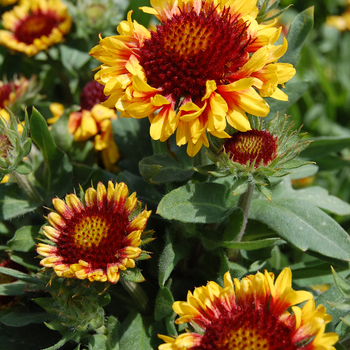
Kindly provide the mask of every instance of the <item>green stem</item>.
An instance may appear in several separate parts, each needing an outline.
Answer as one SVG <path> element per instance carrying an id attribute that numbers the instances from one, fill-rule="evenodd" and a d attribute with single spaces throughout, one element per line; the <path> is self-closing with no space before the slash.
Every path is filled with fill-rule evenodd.
<path id="1" fill-rule="evenodd" d="M 44 204 L 45 202 L 44 200 L 25 175 L 20 174 L 14 171 L 10 173 L 10 176 L 13 177 L 22 189 L 27 197 L 32 201 L 35 202 L 40 202 Z"/>
<path id="2" fill-rule="evenodd" d="M 149 300 L 147 296 L 139 284 L 129 281 L 126 280 L 122 278 L 121 277 L 120 281 L 123 286 L 135 302 L 136 302 L 138 310 L 143 314 L 149 314 L 150 312 L 149 304 Z"/>
<path id="3" fill-rule="evenodd" d="M 252 198 L 254 192 L 255 184 L 253 183 L 249 183 L 247 191 L 245 193 L 241 194 L 237 205 L 238 207 L 242 208 L 242 209 L 244 213 L 244 218 L 242 227 L 239 233 L 235 239 L 234 242 L 241 242 L 242 239 L 245 232 L 246 227 L 248 219 L 249 210 Z M 239 249 L 235 249 L 231 248 L 233 249 L 227 249 L 227 255 L 230 261 L 238 261 L 239 257 L 240 257 L 240 253 Z"/>
<path id="4" fill-rule="evenodd" d="M 253 183 L 249 183 L 247 191 L 245 193 L 241 194 L 237 205 L 238 207 L 242 208 L 242 209 L 244 213 L 244 219 L 242 228 L 240 232 L 237 236 L 235 240 L 235 242 L 241 242 L 242 239 L 245 232 L 246 226 L 248 219 L 249 210 L 252 198 L 254 192 L 255 184 Z"/>

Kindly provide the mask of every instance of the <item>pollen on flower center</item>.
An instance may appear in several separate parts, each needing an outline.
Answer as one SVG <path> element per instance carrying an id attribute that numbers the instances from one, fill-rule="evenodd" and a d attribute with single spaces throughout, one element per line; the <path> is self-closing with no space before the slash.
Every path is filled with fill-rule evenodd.
<path id="1" fill-rule="evenodd" d="M 246 132 L 238 132 L 233 135 L 232 138 L 227 140 L 224 145 L 225 152 L 229 155 L 232 161 L 245 165 L 249 160 L 251 164 L 256 158 L 255 165 L 256 169 L 262 161 L 265 166 L 271 163 L 277 157 L 277 138 L 275 137 L 266 130 L 262 131 L 258 130 L 251 130 Z"/>
<path id="2" fill-rule="evenodd" d="M 218 13 L 215 7 L 211 4 L 207 9 L 203 9 L 198 13 L 188 5 L 183 7 L 179 14 L 175 15 L 161 26 L 157 26 L 157 31 L 152 33 L 150 39 L 146 40 L 139 53 L 141 66 L 145 69 L 148 84 L 155 88 L 162 89 L 165 95 L 172 94 L 174 98 L 185 97 L 200 97 L 205 95 L 206 80 L 213 80 L 218 84 L 225 84 L 226 78 L 247 62 L 249 56 L 246 47 L 252 42 L 247 33 L 247 24 L 233 17 L 228 13 L 228 9 Z"/>
<path id="3" fill-rule="evenodd" d="M 75 225 L 74 229 L 74 233 L 75 231 L 74 237 L 76 245 L 82 248 L 90 248 L 93 246 L 98 246 L 102 239 L 107 237 L 110 226 L 105 220 L 97 216 L 90 216 L 92 217 L 87 217 Z"/>
<path id="4" fill-rule="evenodd" d="M 276 316 L 270 314 L 264 310 L 257 310 L 254 308 L 243 308 L 239 310 L 235 310 L 234 314 L 224 314 L 218 319 L 211 323 L 206 329 L 199 346 L 193 348 L 192 350 L 239 350 L 243 349 L 248 350 L 296 350 L 297 348 L 293 343 L 289 341 L 294 328 L 294 324 L 287 325 L 279 320 Z"/>
<path id="5" fill-rule="evenodd" d="M 33 43 L 35 39 L 40 38 L 43 36 L 48 36 L 52 32 L 53 28 L 57 27 L 57 21 L 56 17 L 48 13 L 44 14 L 39 12 L 40 13 L 30 15 L 19 23 L 16 28 L 14 32 L 15 36 L 19 42 L 23 42 L 29 45 Z"/>

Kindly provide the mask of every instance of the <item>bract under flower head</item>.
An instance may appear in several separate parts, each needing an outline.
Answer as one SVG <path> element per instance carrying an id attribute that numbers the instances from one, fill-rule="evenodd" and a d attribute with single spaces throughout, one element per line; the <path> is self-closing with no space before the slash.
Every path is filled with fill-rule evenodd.
<path id="1" fill-rule="evenodd" d="M 285 268 L 274 283 L 274 274 L 266 272 L 247 276 L 240 281 L 236 279 L 232 281 L 229 271 L 224 275 L 224 288 L 211 281 L 207 285 L 195 289 L 193 295 L 189 290 L 186 302 L 174 302 L 173 307 L 174 311 L 181 317 L 176 320 L 177 324 L 188 323 L 198 329 L 198 333 L 187 332 L 175 338 L 159 335 L 166 343 L 159 346 L 159 350 L 182 350 L 186 349 L 207 350 L 254 350 L 258 349 L 275 350 L 336 350 L 333 346 L 338 341 L 338 335 L 334 333 L 324 333 L 326 324 L 331 321 L 332 317 L 326 313 L 325 307 L 319 304 L 316 309 L 311 293 L 304 291 L 294 291 L 291 286 L 292 280 L 291 269 Z M 306 304 L 301 308 L 296 305 L 307 300 Z"/>
<path id="2" fill-rule="evenodd" d="M 188 144 L 187 151 L 190 156 L 194 156 L 203 144 L 208 147 L 207 132 L 220 138 L 229 137 L 225 130 L 227 123 L 241 131 L 249 130 L 250 126 L 246 113 L 264 117 L 269 111 L 269 107 L 262 97 L 270 97 L 287 102 L 288 97 L 277 87 L 291 79 L 295 72 L 293 65 L 276 62 L 287 51 L 287 40 L 277 46 L 273 46 L 280 34 L 280 29 L 274 27 L 274 21 L 266 25 L 257 23 L 256 18 L 258 11 L 255 0 L 212 1 L 186 0 L 182 1 L 166 0 L 151 0 L 152 8 L 146 7 L 141 8 L 144 12 L 155 15 L 161 23 L 153 33 L 131 19 L 131 11 L 127 21 L 123 21 L 118 27 L 119 36 L 102 38 L 99 44 L 91 50 L 90 54 L 102 62 L 99 72 L 95 74 L 95 79 L 105 86 L 104 93 L 109 97 L 104 105 L 117 108 L 124 117 L 142 118 L 149 117 L 151 124 L 150 132 L 152 139 L 166 141 L 177 129 L 176 139 L 179 146 Z"/>
<path id="3" fill-rule="evenodd" d="M 142 252 L 140 245 L 144 243 L 142 238 L 146 224 L 151 212 L 146 210 L 140 211 L 135 192 L 128 197 L 128 188 L 125 183 L 114 184 L 110 181 L 107 189 L 102 183 L 98 183 L 97 190 L 91 187 L 85 193 L 85 206 L 75 194 L 69 194 L 65 197 L 65 201 L 57 198 L 52 201 L 57 212 L 50 213 L 47 218 L 49 225 L 43 227 L 43 234 L 52 241 L 54 245 L 39 243 L 37 250 L 39 254 L 45 257 L 40 264 L 46 267 L 52 267 L 59 277 L 86 279 L 94 281 L 117 283 L 120 277 L 120 271 L 135 267 L 135 262 L 140 256 Z"/>
<path id="4" fill-rule="evenodd" d="M 40 51 L 45 50 L 49 47 L 61 41 L 64 35 L 68 33 L 71 27 L 72 21 L 70 16 L 68 15 L 66 6 L 59 0 L 22 0 L 20 4 L 14 7 L 11 11 L 5 12 L 2 18 L 2 24 L 6 30 L 0 30 L 0 44 L 5 46 L 12 50 L 22 52 L 29 56 L 35 55 Z"/>

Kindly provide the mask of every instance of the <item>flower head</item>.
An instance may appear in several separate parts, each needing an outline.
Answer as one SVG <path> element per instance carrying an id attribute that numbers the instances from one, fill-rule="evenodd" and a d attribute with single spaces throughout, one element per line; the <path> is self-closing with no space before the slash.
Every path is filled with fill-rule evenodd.
<path id="1" fill-rule="evenodd" d="M 69 194 L 65 197 L 65 201 L 57 198 L 52 201 L 57 212 L 51 212 L 47 217 L 49 225 L 43 227 L 43 234 L 55 244 L 53 245 L 39 243 L 37 250 L 39 254 L 45 257 L 41 262 L 42 266 L 53 268 L 56 274 L 60 277 L 95 280 L 103 282 L 108 281 L 112 283 L 117 283 L 120 277 L 120 271 L 135 267 L 135 262 L 143 252 L 139 246 L 147 241 L 144 230 L 151 211 L 141 210 L 135 192 L 128 197 L 128 188 L 125 183 L 114 184 L 110 181 L 107 188 L 100 182 L 97 186 L 97 190 L 91 187 L 85 192 L 84 201 L 84 206 L 75 194 Z"/>
<path id="2" fill-rule="evenodd" d="M 326 313 L 325 307 L 321 305 L 316 307 L 311 293 L 304 291 L 294 291 L 291 286 L 292 278 L 290 268 L 285 268 L 274 283 L 274 274 L 267 271 L 263 274 L 259 272 L 255 275 L 249 275 L 240 281 L 236 279 L 232 281 L 229 271 L 224 275 L 224 288 L 211 281 L 207 285 L 195 289 L 194 293 L 188 292 L 187 302 L 174 302 L 173 307 L 174 311 L 180 316 L 175 322 L 179 324 L 188 323 L 196 329 L 198 333 L 189 332 L 174 338 L 167 336 L 160 336 L 166 343 L 159 346 L 160 350 L 192 349 L 201 350 L 238 350 L 242 349 L 251 350 L 261 349 L 278 350 L 336 350 L 333 346 L 338 341 L 338 335 L 334 333 L 324 333 L 326 324 L 331 321 L 332 317 Z M 303 308 L 295 305 L 307 300 Z"/>
<path id="3" fill-rule="evenodd" d="M 49 47 L 61 41 L 64 35 L 68 33 L 71 27 L 72 21 L 70 16 L 68 15 L 66 6 L 59 0 L 22 0 L 20 4 L 14 7 L 11 11 L 5 12 L 2 18 L 2 24 L 6 30 L 0 30 L 0 44 L 5 46 L 12 50 L 22 52 L 29 56 L 35 55 L 40 51 L 45 50 Z"/>
<path id="4" fill-rule="evenodd" d="M 177 131 L 176 138 L 178 146 L 188 144 L 187 151 L 190 156 L 194 156 L 203 144 L 208 147 L 207 133 L 222 138 L 229 137 L 225 130 L 227 123 L 241 132 L 251 129 L 246 113 L 264 117 L 269 113 L 269 106 L 262 97 L 270 97 L 285 101 L 289 98 L 277 87 L 291 79 L 296 72 L 291 65 L 276 62 L 287 51 L 287 40 L 277 47 L 273 45 L 279 37 L 281 28 L 274 28 L 275 21 L 265 25 L 257 22 L 258 9 L 255 0 L 244 1 L 240 0 L 218 2 L 211 0 L 202 1 L 194 0 L 175 1 L 171 0 L 152 0 L 152 8 L 146 7 L 141 8 L 144 12 L 155 15 L 161 23 L 152 33 L 132 19 L 129 11 L 127 22 L 123 21 L 118 27 L 119 36 L 102 38 L 99 44 L 91 50 L 90 54 L 102 62 L 100 69 L 95 75 L 95 79 L 105 86 L 104 92 L 109 98 L 103 105 L 117 108 L 123 116 L 138 118 L 149 117 L 151 123 L 150 134 L 153 139 L 164 141 Z"/>
<path id="5" fill-rule="evenodd" d="M 197 171 L 207 175 L 208 173 L 218 177 L 222 177 L 230 175 L 234 175 L 233 193 L 238 194 L 242 194 L 247 190 L 249 182 L 254 183 L 259 191 L 261 191 L 270 201 L 272 194 L 269 185 L 269 178 L 274 177 L 281 177 L 290 174 L 293 169 L 312 163 L 310 162 L 296 159 L 299 154 L 303 150 L 309 145 L 311 141 L 300 141 L 301 137 L 306 134 L 300 134 L 300 129 L 292 131 L 293 123 L 287 123 L 288 116 L 282 118 L 278 116 L 268 123 L 265 128 L 263 123 L 255 120 L 259 118 L 251 118 L 253 129 L 245 132 L 236 131 L 229 139 L 223 140 L 211 137 L 210 148 L 208 153 L 209 157 L 215 164 L 195 168 Z"/>
<path id="6" fill-rule="evenodd" d="M 80 96 L 80 102 L 81 110 L 77 112 L 72 112 L 69 117 L 68 128 L 69 132 L 74 135 L 74 141 L 86 141 L 94 137 L 94 147 L 97 152 L 101 152 L 102 161 L 106 169 L 110 171 L 114 171 L 117 170 L 115 164 L 120 158 L 119 150 L 114 140 L 111 120 L 118 118 L 114 110 L 101 105 L 101 102 L 105 101 L 106 97 L 103 93 L 103 86 L 95 81 L 90 81 L 84 87 Z"/>

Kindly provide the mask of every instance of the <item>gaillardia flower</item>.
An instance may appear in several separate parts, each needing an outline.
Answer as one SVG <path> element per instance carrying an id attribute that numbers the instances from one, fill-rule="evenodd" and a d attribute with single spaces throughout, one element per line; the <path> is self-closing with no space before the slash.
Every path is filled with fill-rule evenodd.
<path id="1" fill-rule="evenodd" d="M 287 51 L 287 40 L 277 46 L 273 45 L 279 37 L 282 28 L 274 28 L 275 20 L 267 24 L 259 24 L 256 19 L 259 12 L 255 0 L 225 0 L 221 1 L 207 0 L 151 0 L 152 8 L 146 7 L 140 8 L 146 13 L 155 15 L 161 23 L 153 33 L 135 21 L 132 21 L 130 11 L 126 21 L 121 22 L 117 29 L 120 35 L 101 39 L 99 44 L 89 53 L 103 63 L 94 78 L 105 86 L 104 92 L 109 98 L 104 104 L 110 107 L 116 107 L 124 117 L 144 118 L 149 117 L 151 123 L 150 132 L 151 138 L 165 142 L 177 129 L 176 138 L 178 146 L 188 144 L 187 151 L 190 156 L 194 156 L 203 144 L 208 147 L 207 131 L 218 138 L 229 137 L 225 130 L 227 123 L 241 132 L 251 129 L 246 113 L 263 117 L 268 114 L 270 108 L 262 97 L 271 97 L 285 102 L 289 98 L 278 88 L 293 77 L 295 71 L 292 65 L 276 62 Z"/>
<path id="2" fill-rule="evenodd" d="M 69 194 L 65 197 L 65 201 L 57 198 L 52 201 L 57 212 L 51 212 L 47 217 L 49 225 L 43 227 L 43 234 L 52 241 L 54 245 L 39 243 L 36 251 L 45 258 L 39 263 L 46 267 L 52 267 L 59 277 L 83 279 L 94 281 L 117 283 L 120 277 L 120 271 L 135 267 L 135 260 L 144 259 L 145 254 L 141 257 L 142 250 L 139 246 L 149 241 L 152 232 L 144 232 L 151 211 L 141 210 L 135 192 L 128 197 L 128 188 L 125 183 L 113 184 L 110 180 L 107 188 L 100 182 L 97 186 L 97 190 L 91 187 L 86 190 L 84 198 L 85 206 L 75 194 Z"/>
<path id="3" fill-rule="evenodd" d="M 116 172 L 117 170 L 115 163 L 119 160 L 120 156 L 119 150 L 114 140 L 111 120 L 117 119 L 117 114 L 115 113 L 115 109 L 108 108 L 102 105 L 101 102 L 105 101 L 106 97 L 103 93 L 103 86 L 95 81 L 90 81 L 84 87 L 80 96 L 80 102 L 81 110 L 77 112 L 72 112 L 69 117 L 68 128 L 69 132 L 74 135 L 74 141 L 86 141 L 93 138 L 93 140 L 95 151 L 100 152 L 103 164 L 107 170 Z"/>
<path id="4" fill-rule="evenodd" d="M 266 272 L 247 276 L 240 281 L 235 278 L 233 282 L 228 271 L 224 276 L 224 288 L 211 281 L 207 285 L 195 289 L 193 294 L 189 291 L 186 302 L 174 302 L 173 307 L 174 311 L 180 316 L 175 322 L 179 324 L 189 323 L 198 333 L 189 332 L 182 334 L 176 338 L 159 335 L 166 343 L 159 346 L 160 350 L 192 349 L 201 350 L 255 350 L 259 349 L 270 350 L 336 350 L 333 346 L 338 341 L 338 335 L 334 333 L 325 333 L 325 326 L 333 318 L 326 313 L 325 307 L 319 304 L 316 309 L 311 293 L 304 291 L 294 291 L 291 286 L 291 272 L 290 268 L 285 268 L 274 283 L 274 274 Z M 296 306 L 297 304 L 308 300 L 303 307 Z"/>
<path id="5" fill-rule="evenodd" d="M 64 35 L 68 33 L 71 27 L 72 21 L 70 16 L 68 15 L 66 6 L 59 0 L 22 0 L 20 4 L 14 7 L 11 11 L 5 12 L 2 18 L 2 23 L 5 30 L 0 30 L 0 44 L 5 46 L 12 50 L 22 52 L 28 56 L 32 56 L 61 41 Z"/>

